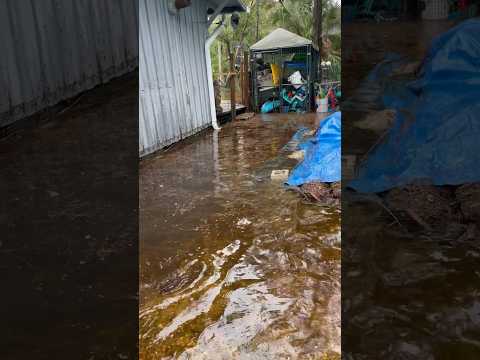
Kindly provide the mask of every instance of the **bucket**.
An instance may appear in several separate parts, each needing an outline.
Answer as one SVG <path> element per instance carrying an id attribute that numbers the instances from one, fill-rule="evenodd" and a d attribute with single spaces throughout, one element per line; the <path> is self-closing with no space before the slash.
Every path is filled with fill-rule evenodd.
<path id="1" fill-rule="evenodd" d="M 277 86 L 280 84 L 280 69 L 279 65 L 275 64 L 271 64 L 272 76 L 272 80 L 274 85 Z"/>
<path id="2" fill-rule="evenodd" d="M 425 0 L 425 8 L 422 13 L 422 18 L 426 20 L 436 20 L 447 19 L 449 14 L 449 5 L 448 0 Z"/>
<path id="3" fill-rule="evenodd" d="M 319 113 L 324 113 L 328 112 L 328 98 L 319 98 L 317 97 L 315 101 L 317 106 L 317 110 L 315 110 Z"/>

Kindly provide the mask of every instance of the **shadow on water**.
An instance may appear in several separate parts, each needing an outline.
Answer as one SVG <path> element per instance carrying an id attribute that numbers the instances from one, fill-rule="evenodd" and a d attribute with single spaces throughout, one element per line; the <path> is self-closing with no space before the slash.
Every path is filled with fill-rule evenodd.
<path id="1" fill-rule="evenodd" d="M 270 180 L 270 168 L 290 168 L 295 164 L 278 154 L 299 126 L 315 127 L 321 119 L 317 114 L 302 115 L 271 115 L 228 124 L 219 132 L 204 133 L 142 162 L 140 172 L 140 358 L 145 359 L 231 359 L 248 357 L 252 359 L 279 359 L 340 358 L 340 210 L 304 202 L 296 193 L 287 191 L 281 183 Z"/>

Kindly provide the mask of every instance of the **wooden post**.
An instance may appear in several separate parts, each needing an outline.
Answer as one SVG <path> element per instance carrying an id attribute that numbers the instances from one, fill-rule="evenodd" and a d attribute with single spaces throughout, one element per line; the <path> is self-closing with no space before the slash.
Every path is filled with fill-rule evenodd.
<path id="1" fill-rule="evenodd" d="M 249 55 L 248 51 L 244 51 L 242 67 L 243 82 L 242 87 L 242 104 L 246 106 L 248 111 L 250 107 L 250 105 L 249 107 L 250 101 L 250 95 L 249 88 L 250 90 L 249 75 Z"/>
<path id="2" fill-rule="evenodd" d="M 259 39 L 259 22 L 260 4 L 260 0 L 256 0 L 256 34 L 256 40 L 258 43 Z"/>
<path id="3" fill-rule="evenodd" d="M 222 43 L 219 41 L 217 41 L 218 47 L 217 45 L 218 55 L 218 77 L 221 83 L 222 82 L 223 84 L 223 77 L 222 58 Z"/>
<path id="4" fill-rule="evenodd" d="M 242 58 L 240 68 L 240 72 L 239 77 L 241 93 L 240 96 L 240 102 L 241 104 L 245 104 L 244 89 L 245 84 L 244 69 L 244 58 Z"/>
<path id="5" fill-rule="evenodd" d="M 230 77 L 230 81 L 231 103 L 231 120 L 234 121 L 236 117 L 236 109 L 235 88 L 235 75 L 234 62 L 235 60 L 233 56 L 234 56 L 232 51 L 229 46 L 228 48 L 229 54 L 230 70 L 229 79 Z"/>

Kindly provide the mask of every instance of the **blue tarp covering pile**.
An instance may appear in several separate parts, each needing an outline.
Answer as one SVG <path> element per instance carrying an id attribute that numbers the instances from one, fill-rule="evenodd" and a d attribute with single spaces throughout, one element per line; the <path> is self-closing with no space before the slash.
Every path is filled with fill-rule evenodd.
<path id="1" fill-rule="evenodd" d="M 335 112 L 322 121 L 315 135 L 297 146 L 297 150 L 305 150 L 304 160 L 295 167 L 292 171 L 287 182 L 288 185 L 297 186 L 310 182 L 335 182 L 341 180 L 341 112 Z M 292 141 L 298 141 L 299 135 L 306 133 L 303 127 L 293 136 Z"/>
<path id="2" fill-rule="evenodd" d="M 480 139 L 480 20 L 474 18 L 459 25 L 435 39 L 415 81 L 405 84 L 401 90 L 397 88 L 394 92 L 386 90 L 383 100 L 386 107 L 397 110 L 396 120 L 386 139 L 369 157 L 364 167 L 360 169 L 359 177 L 348 185 L 359 192 L 380 192 L 415 182 L 421 182 L 436 185 L 454 185 L 480 181 L 480 153 L 477 149 Z"/>

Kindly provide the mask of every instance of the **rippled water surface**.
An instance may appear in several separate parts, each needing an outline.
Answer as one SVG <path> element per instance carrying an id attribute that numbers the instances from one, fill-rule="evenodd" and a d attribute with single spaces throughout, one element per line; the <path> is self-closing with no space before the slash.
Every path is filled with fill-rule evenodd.
<path id="1" fill-rule="evenodd" d="M 475 240 L 460 240 L 466 226 L 458 223 L 450 223 L 446 232 L 426 233 L 408 223 L 409 230 L 392 222 L 392 217 L 383 208 L 373 201 L 353 201 L 347 192 L 343 204 L 344 219 L 343 224 L 348 231 L 343 235 L 342 287 L 343 350 L 348 359 L 408 359 L 445 360 L 462 359 L 469 360 L 480 359 L 480 286 L 480 244 Z"/>
<path id="2" fill-rule="evenodd" d="M 301 115 L 271 115 L 228 124 L 218 133 L 206 132 L 177 145 L 142 162 L 140 172 L 140 283 L 140 356 L 144 359 L 337 359 L 340 353 L 340 210 L 304 202 L 296 192 L 286 190 L 281 183 L 270 180 L 271 169 L 291 169 L 295 164 L 282 149 L 299 126 L 316 127 L 321 118 L 314 114 Z"/>

